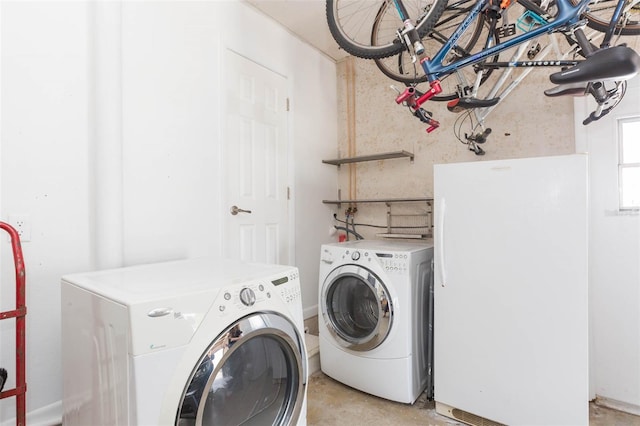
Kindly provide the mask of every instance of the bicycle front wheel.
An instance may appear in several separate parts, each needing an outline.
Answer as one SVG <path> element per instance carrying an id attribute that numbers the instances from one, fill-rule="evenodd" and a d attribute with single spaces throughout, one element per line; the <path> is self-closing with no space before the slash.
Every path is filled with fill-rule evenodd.
<path id="1" fill-rule="evenodd" d="M 440 19 L 427 34 L 420 34 L 427 55 L 435 55 L 449 38 L 453 32 L 468 14 L 477 0 L 459 0 L 450 1 Z M 407 84 L 424 82 L 428 80 L 418 61 L 414 62 L 412 56 L 405 48 L 395 56 L 374 60 L 377 66 L 388 78 Z M 460 57 L 468 56 L 480 37 L 484 20 L 484 15 L 478 15 L 478 17 L 463 34 L 452 49 L 451 57 L 447 59 L 445 63 Z M 375 43 L 379 36 L 379 26 L 377 21 L 373 28 L 372 37 Z"/>
<path id="2" fill-rule="evenodd" d="M 589 8 L 585 16 L 587 20 L 587 26 L 598 31 L 606 32 L 618 2 L 617 0 L 595 0 L 589 4 Z M 626 0 L 621 17 L 615 28 L 615 35 L 632 36 L 640 35 L 640 4 L 635 0 Z"/>
<path id="3" fill-rule="evenodd" d="M 378 59 L 394 55 L 403 50 L 404 44 L 397 35 L 404 29 L 403 23 L 396 11 L 393 0 L 326 0 L 326 11 L 328 25 L 332 35 L 340 47 L 354 56 L 366 59 Z M 426 34 L 435 25 L 447 4 L 447 0 L 404 0 L 403 3 L 410 17 L 414 22 L 419 34 Z M 375 22 L 378 26 L 376 39 L 372 38 L 372 30 Z"/>

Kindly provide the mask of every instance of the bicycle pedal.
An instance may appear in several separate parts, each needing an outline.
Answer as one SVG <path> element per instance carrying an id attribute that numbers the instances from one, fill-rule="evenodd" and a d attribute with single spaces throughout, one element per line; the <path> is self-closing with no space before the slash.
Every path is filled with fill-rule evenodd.
<path id="1" fill-rule="evenodd" d="M 538 43 L 535 44 L 537 45 L 530 47 L 530 48 L 527 53 L 527 56 L 529 60 L 533 60 L 540 51 L 541 49 L 541 45 Z"/>
<path id="2" fill-rule="evenodd" d="M 482 108 L 494 106 L 499 102 L 500 98 L 485 99 L 467 98 L 457 98 L 447 103 L 447 109 L 452 112 L 457 113 L 461 112 L 468 109 L 478 108 Z"/>
<path id="3" fill-rule="evenodd" d="M 534 27 L 543 25 L 547 23 L 547 20 L 542 17 L 534 12 L 529 10 L 527 10 L 517 21 L 517 26 L 522 32 L 527 32 L 531 31 Z"/>
<path id="4" fill-rule="evenodd" d="M 499 37 L 503 38 L 513 36 L 516 32 L 516 25 L 514 24 L 510 24 L 496 29 L 496 32 Z"/>
<path id="5" fill-rule="evenodd" d="M 474 152 L 476 155 L 480 156 L 485 155 L 485 151 L 480 147 L 474 143 L 470 143 L 468 147 L 469 150 Z"/>

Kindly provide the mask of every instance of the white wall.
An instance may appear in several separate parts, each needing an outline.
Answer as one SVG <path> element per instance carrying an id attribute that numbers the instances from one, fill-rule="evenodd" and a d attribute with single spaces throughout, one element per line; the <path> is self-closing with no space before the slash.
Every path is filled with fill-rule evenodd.
<path id="1" fill-rule="evenodd" d="M 227 142 L 221 136 L 220 94 L 225 83 L 220 77 L 224 49 L 229 48 L 287 77 L 291 102 L 289 133 L 295 225 L 292 242 L 296 265 L 300 268 L 305 314 L 312 315 L 316 311 L 319 247 L 330 239 L 331 209 L 320 202 L 335 194 L 337 171 L 320 163 L 335 152 L 337 128 L 335 63 L 250 7 L 237 1 L 217 2 L 41 2 L 0 2 L 1 32 L 1 73 L 0 218 L 5 222 L 10 214 L 30 214 L 33 239 L 23 244 L 27 273 L 28 411 L 54 408 L 61 398 L 59 281 L 62 274 L 88 270 L 107 264 L 131 264 L 175 258 L 220 254 L 222 217 L 220 148 Z M 0 308 L 12 309 L 13 293 L 12 259 L 4 236 L 1 249 Z M 0 322 L 0 364 L 12 372 L 13 321 Z M 14 416 L 13 398 L 0 401 L 0 422 Z M 54 420 L 58 413 L 53 409 L 45 422 Z"/>
<path id="2" fill-rule="evenodd" d="M 27 406 L 29 410 L 53 403 L 60 398 L 60 312 L 59 278 L 62 273 L 89 268 L 91 253 L 89 194 L 90 190 L 88 111 L 87 10 L 82 4 L 60 4 L 27 2 L 19 3 L 2 2 L 2 35 L 1 58 L 2 76 L 0 95 L 2 104 L 1 129 L 1 217 L 5 222 L 11 214 L 30 214 L 32 232 L 31 241 L 22 244 L 26 267 L 27 293 Z M 14 301 L 12 258 L 4 234 L 0 239 L 2 266 L 0 281 L 0 302 L 2 310 L 12 309 Z M 14 320 L 0 322 L 0 364 L 7 369 L 12 378 L 6 388 L 15 386 L 14 349 Z M 15 398 L 0 400 L 0 420 L 13 417 Z"/>
<path id="3" fill-rule="evenodd" d="M 640 76 L 629 83 L 625 97 L 618 107 L 602 119 L 587 126 L 582 126 L 582 121 L 593 109 L 593 103 L 583 98 L 576 101 L 576 145 L 578 151 L 589 152 L 590 164 L 590 301 L 591 339 L 591 394 L 608 404 L 640 415 L 640 214 L 618 212 L 617 171 L 618 158 L 617 143 L 617 119 L 640 114 Z"/>

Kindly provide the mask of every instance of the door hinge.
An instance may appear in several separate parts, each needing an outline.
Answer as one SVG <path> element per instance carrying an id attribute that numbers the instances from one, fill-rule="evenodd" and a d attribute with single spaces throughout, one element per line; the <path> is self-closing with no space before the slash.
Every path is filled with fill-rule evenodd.
<path id="1" fill-rule="evenodd" d="M 290 100 L 287 96 L 286 101 L 286 110 L 287 112 L 290 111 Z"/>

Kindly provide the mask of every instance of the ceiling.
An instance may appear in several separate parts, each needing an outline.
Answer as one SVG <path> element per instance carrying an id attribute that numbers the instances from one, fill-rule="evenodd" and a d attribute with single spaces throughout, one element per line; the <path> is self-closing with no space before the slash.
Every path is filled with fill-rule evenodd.
<path id="1" fill-rule="evenodd" d="M 325 0 L 244 0 L 288 29 L 299 38 L 313 46 L 331 58 L 336 61 L 346 58 L 349 54 L 340 48 L 331 35 L 326 19 Z M 640 51 L 640 37 L 624 37 L 621 41 L 625 42 L 636 51 Z"/>
<path id="2" fill-rule="evenodd" d="M 333 59 L 337 61 L 350 55 L 338 47 L 327 26 L 325 7 L 325 0 L 244 0 L 252 5 L 284 26 L 301 39 L 313 46 Z"/>

